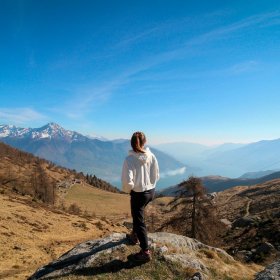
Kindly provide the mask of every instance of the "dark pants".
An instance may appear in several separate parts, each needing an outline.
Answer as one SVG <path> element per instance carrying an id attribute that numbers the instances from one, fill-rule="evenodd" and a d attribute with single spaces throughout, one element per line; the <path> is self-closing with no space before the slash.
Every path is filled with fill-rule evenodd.
<path id="1" fill-rule="evenodd" d="M 144 217 L 144 210 L 147 204 L 153 200 L 154 198 L 155 193 L 155 189 L 153 189 L 143 192 L 137 192 L 131 191 L 131 213 L 133 220 L 133 231 L 136 233 L 140 243 L 140 247 L 141 247 L 143 251 L 148 251 L 148 243 L 147 232 Z"/>

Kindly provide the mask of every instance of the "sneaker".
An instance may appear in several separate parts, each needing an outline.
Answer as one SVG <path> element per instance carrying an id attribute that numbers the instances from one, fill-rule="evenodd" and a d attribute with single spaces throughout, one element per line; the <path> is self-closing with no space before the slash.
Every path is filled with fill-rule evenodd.
<path id="1" fill-rule="evenodd" d="M 135 244 L 139 242 L 138 237 L 137 239 L 137 234 L 133 231 L 130 232 L 132 233 L 126 234 L 126 238 L 130 240 Z"/>
<path id="2" fill-rule="evenodd" d="M 145 252 L 141 250 L 140 252 L 133 255 L 132 254 L 132 259 L 135 261 L 141 261 L 148 262 L 152 260 L 151 253 L 150 251 L 145 251 Z"/>

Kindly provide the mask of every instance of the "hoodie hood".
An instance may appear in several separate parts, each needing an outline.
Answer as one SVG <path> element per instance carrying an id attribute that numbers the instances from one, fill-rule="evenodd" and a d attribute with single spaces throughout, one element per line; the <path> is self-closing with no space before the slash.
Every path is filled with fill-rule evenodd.
<path id="1" fill-rule="evenodd" d="M 133 156 L 138 159 L 138 160 L 144 164 L 150 162 L 151 158 L 151 153 L 149 148 L 147 147 L 142 149 L 146 153 L 140 153 L 138 154 L 132 150 L 130 150 L 129 149 L 128 154 Z"/>

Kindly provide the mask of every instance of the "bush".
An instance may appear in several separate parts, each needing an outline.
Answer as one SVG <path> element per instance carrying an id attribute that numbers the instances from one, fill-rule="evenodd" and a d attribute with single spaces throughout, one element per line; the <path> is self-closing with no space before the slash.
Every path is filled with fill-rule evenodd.
<path id="1" fill-rule="evenodd" d="M 256 221 L 254 221 L 253 226 L 253 227 L 258 228 L 259 227 L 259 223 Z"/>
<path id="2" fill-rule="evenodd" d="M 68 211 L 70 213 L 76 215 L 80 215 L 82 211 L 80 207 L 75 203 L 74 203 L 70 205 Z"/>
<path id="3" fill-rule="evenodd" d="M 107 220 L 105 216 L 102 216 L 101 219 L 101 221 L 107 222 Z"/>
<path id="4" fill-rule="evenodd" d="M 99 230 L 103 230 L 103 226 L 101 222 L 99 220 L 98 222 L 94 224 Z"/>

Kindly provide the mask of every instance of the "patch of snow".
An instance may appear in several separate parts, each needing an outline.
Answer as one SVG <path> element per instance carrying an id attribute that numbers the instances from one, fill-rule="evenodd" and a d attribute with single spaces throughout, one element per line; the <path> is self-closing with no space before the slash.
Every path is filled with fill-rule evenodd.
<path id="1" fill-rule="evenodd" d="M 47 133 L 41 133 L 41 137 L 39 138 L 52 138 L 50 137 L 52 136 Z"/>

